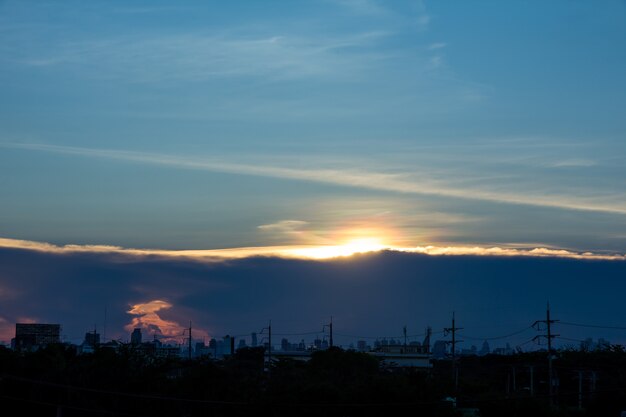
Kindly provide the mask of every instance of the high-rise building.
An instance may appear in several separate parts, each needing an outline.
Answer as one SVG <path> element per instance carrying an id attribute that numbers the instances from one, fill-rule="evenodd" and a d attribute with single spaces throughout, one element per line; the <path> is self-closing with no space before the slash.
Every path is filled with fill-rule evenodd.
<path id="1" fill-rule="evenodd" d="M 134 346 L 140 345 L 142 342 L 142 337 L 141 328 L 135 328 L 131 334 L 131 344 Z"/>
<path id="2" fill-rule="evenodd" d="M 446 341 L 442 340 L 437 340 L 434 344 L 432 350 L 433 357 L 437 359 L 442 359 L 446 357 L 447 353 L 447 345 Z"/>
<path id="3" fill-rule="evenodd" d="M 484 355 L 488 355 L 490 352 L 490 348 L 489 343 L 485 340 L 483 343 L 481 348 L 479 352 L 479 355 L 484 356 Z"/>
<path id="4" fill-rule="evenodd" d="M 85 336 L 83 344 L 88 345 L 94 347 L 100 344 L 100 334 L 95 332 L 89 332 L 85 333 Z"/>
<path id="5" fill-rule="evenodd" d="M 19 323 L 16 323 L 15 344 L 15 350 L 30 350 L 44 347 L 49 344 L 60 343 L 60 332 L 61 328 L 60 324 Z"/>
<path id="6" fill-rule="evenodd" d="M 255 332 L 254 331 L 251 335 L 251 345 L 252 347 L 256 347 L 258 346 L 257 333 Z"/>

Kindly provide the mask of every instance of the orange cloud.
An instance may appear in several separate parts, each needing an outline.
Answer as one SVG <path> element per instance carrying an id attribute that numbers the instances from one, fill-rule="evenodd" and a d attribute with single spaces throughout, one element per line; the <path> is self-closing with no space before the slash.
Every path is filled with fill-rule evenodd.
<path id="1" fill-rule="evenodd" d="M 126 331 L 130 333 L 136 328 L 140 328 L 145 331 L 146 335 L 155 337 L 162 341 L 169 342 L 182 343 L 183 339 L 187 337 L 184 333 L 186 327 L 175 321 L 163 319 L 159 314 L 160 311 L 170 309 L 174 306 L 167 301 L 161 300 L 154 300 L 143 303 L 133 304 L 127 313 L 134 316 L 128 324 L 124 327 Z M 192 335 L 194 339 L 200 339 L 208 337 L 208 333 L 204 330 L 200 329 L 193 329 Z"/>

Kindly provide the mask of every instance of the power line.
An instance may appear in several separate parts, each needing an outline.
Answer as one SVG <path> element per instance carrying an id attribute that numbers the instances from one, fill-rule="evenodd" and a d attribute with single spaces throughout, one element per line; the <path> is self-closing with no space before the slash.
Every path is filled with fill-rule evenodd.
<path id="1" fill-rule="evenodd" d="M 293 336 L 310 335 L 319 334 L 323 332 L 321 331 L 312 331 L 312 332 L 292 333 L 273 333 L 273 335 L 278 336 Z"/>
<path id="2" fill-rule="evenodd" d="M 560 321 L 559 324 L 573 326 L 579 327 L 596 328 L 607 329 L 622 330 L 626 330 L 626 327 L 618 326 L 607 326 L 591 324 L 583 324 L 579 323 L 567 322 Z"/>
<path id="3" fill-rule="evenodd" d="M 532 326 L 528 326 L 518 331 L 508 334 L 500 336 L 490 337 L 480 337 L 482 338 L 476 337 L 468 336 L 464 334 L 458 334 L 461 336 L 468 339 L 477 340 L 495 340 L 504 339 L 517 335 L 521 334 L 533 328 Z"/>

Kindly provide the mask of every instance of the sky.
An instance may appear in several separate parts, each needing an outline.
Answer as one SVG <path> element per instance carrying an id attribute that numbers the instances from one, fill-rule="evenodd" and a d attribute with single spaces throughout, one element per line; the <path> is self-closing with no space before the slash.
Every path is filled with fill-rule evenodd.
<path id="1" fill-rule="evenodd" d="M 80 264 L 91 258 L 96 269 L 120 256 L 137 260 L 120 265 L 143 265 L 147 256 L 203 267 L 234 265 L 260 255 L 280 261 L 319 265 L 311 260 L 387 248 L 420 258 L 426 254 L 454 263 L 467 257 L 483 262 L 570 262 L 574 265 L 623 265 L 626 248 L 626 7 L 624 1 L 465 2 L 345 0 L 243 1 L 106 1 L 20 1 L 0 0 L 0 250 L 41 261 L 24 282 L 38 282 L 44 258 Z M 52 299 L 35 314 L 24 307 L 29 288 L 13 289 L 15 276 L 27 264 L 7 256 L 0 268 L 0 322 L 12 323 L 21 318 L 64 321 L 69 313 L 60 313 Z M 169 294 L 162 281 L 144 298 L 120 289 L 115 302 L 97 298 L 97 305 L 118 304 L 117 335 L 138 316 L 134 306 L 146 304 L 178 316 L 201 309 Z M 201 315 L 205 333 L 228 331 Z M 62 281 L 53 268 L 47 278 L 74 289 L 76 277 Z M 591 293 L 601 306 L 608 286 Z M 620 285 L 618 272 L 611 274 L 605 285 Z M 73 333 L 92 325 L 75 323 Z M 110 289 L 108 279 L 100 278 L 101 287 Z M 498 263 L 505 277 L 511 267 Z M 452 301 L 441 308 L 449 312 L 454 308 Z"/>

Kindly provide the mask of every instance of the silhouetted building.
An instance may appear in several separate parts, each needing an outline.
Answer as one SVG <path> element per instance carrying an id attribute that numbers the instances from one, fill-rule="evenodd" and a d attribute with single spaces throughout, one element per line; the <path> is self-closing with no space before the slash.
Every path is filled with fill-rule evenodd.
<path id="1" fill-rule="evenodd" d="M 436 359 L 442 359 L 446 357 L 447 353 L 447 345 L 446 341 L 442 340 L 439 340 L 434 343 L 432 350 L 433 357 Z"/>
<path id="2" fill-rule="evenodd" d="M 83 345 L 88 345 L 94 347 L 100 344 L 100 334 L 95 332 L 87 332 L 85 335 L 84 342 L 83 340 Z"/>
<path id="3" fill-rule="evenodd" d="M 318 338 L 317 337 L 314 341 L 314 347 L 317 349 L 321 349 L 322 345 L 322 340 Z"/>
<path id="4" fill-rule="evenodd" d="M 512 355 L 516 352 L 511 348 L 509 343 L 508 342 L 504 348 L 495 348 L 492 353 L 498 355 Z"/>
<path id="5" fill-rule="evenodd" d="M 368 349 L 367 342 L 364 340 L 359 340 L 357 343 L 357 350 L 361 352 L 365 352 L 370 349 Z"/>
<path id="6" fill-rule="evenodd" d="M 133 346 L 137 346 L 141 344 L 142 342 L 142 337 L 141 328 L 135 328 L 131 334 L 131 343 Z"/>
<path id="7" fill-rule="evenodd" d="M 478 350 L 476 346 L 474 345 L 472 345 L 468 350 L 467 348 L 461 349 L 460 355 L 463 356 L 475 356 L 478 354 Z"/>
<path id="8" fill-rule="evenodd" d="M 60 332 L 61 328 L 60 324 L 49 324 L 27 323 L 16 323 L 15 343 L 14 348 L 17 350 L 32 350 L 41 348 L 51 344 L 60 343 Z"/>
<path id="9" fill-rule="evenodd" d="M 485 340 L 483 343 L 481 348 L 479 352 L 479 355 L 484 356 L 484 355 L 488 355 L 490 352 L 490 348 L 489 343 Z"/>
<path id="10" fill-rule="evenodd" d="M 234 353 L 235 349 L 235 338 L 230 336 L 231 335 L 227 335 L 223 337 L 223 341 L 221 347 L 222 347 L 221 351 L 221 355 L 231 355 Z M 218 344 L 218 351 L 220 350 Z M 220 353 L 219 351 L 218 354 Z"/>
<path id="11" fill-rule="evenodd" d="M 95 348 L 100 345 L 100 334 L 94 331 L 95 332 L 89 332 L 85 333 L 85 337 L 83 342 L 78 348 L 78 352 L 81 354 L 87 354 L 95 352 Z"/>
<path id="12" fill-rule="evenodd" d="M 257 333 L 255 332 L 254 331 L 251 335 L 251 345 L 252 347 L 256 347 L 258 346 Z"/>

